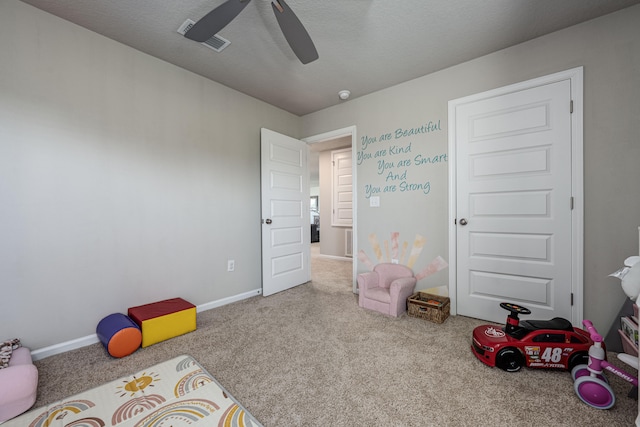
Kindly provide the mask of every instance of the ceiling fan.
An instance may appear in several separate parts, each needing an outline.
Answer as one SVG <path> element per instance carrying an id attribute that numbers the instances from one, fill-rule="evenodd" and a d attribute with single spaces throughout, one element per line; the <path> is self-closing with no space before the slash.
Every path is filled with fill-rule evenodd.
<path id="1" fill-rule="evenodd" d="M 315 60 L 319 57 L 315 46 L 308 33 L 300 21 L 284 0 L 272 0 L 271 3 L 276 18 L 286 40 L 295 54 L 304 65 Z M 204 42 L 219 32 L 237 16 L 251 0 L 229 0 L 214 9 L 197 22 L 185 33 L 185 37 L 198 42 Z"/>

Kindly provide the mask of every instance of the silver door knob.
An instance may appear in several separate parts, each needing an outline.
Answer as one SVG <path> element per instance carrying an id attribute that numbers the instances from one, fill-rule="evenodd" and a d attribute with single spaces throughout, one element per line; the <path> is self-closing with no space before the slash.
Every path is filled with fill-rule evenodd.
<path id="1" fill-rule="evenodd" d="M 270 219 L 266 219 L 266 224 L 271 224 L 272 222 L 272 220 Z"/>
<path id="2" fill-rule="evenodd" d="M 463 218 L 459 220 L 459 224 L 462 226 L 466 226 L 468 223 L 468 221 L 464 218 Z"/>

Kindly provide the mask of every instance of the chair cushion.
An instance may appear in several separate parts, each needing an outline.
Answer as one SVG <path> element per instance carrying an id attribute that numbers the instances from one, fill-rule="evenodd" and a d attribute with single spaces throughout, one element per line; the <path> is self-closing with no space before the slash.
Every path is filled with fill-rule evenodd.
<path id="1" fill-rule="evenodd" d="M 390 304 L 390 293 L 388 288 L 376 287 L 375 288 L 367 289 L 366 292 L 366 297 L 373 300 L 380 302 Z"/>

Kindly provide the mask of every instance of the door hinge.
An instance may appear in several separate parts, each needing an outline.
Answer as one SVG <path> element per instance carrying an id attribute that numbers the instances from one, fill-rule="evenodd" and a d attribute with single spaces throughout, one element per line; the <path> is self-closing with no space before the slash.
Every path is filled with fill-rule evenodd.
<path id="1" fill-rule="evenodd" d="M 574 109 L 574 103 L 572 99 L 570 102 L 570 114 L 572 114 Z"/>
<path id="2" fill-rule="evenodd" d="M 575 294 L 571 293 L 571 306 L 575 305 L 574 304 L 574 295 Z"/>
<path id="3" fill-rule="evenodd" d="M 574 198 L 572 195 L 570 198 L 570 209 L 573 210 L 574 208 Z"/>

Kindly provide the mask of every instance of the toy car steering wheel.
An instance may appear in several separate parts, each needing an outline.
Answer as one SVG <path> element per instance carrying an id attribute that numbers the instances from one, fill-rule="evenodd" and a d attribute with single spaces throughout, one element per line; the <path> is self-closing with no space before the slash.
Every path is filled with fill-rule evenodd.
<path id="1" fill-rule="evenodd" d="M 531 311 L 525 307 L 511 303 L 501 302 L 500 307 L 505 309 L 509 311 L 510 313 L 506 319 L 505 332 L 510 335 L 514 334 L 519 327 L 519 319 L 518 315 L 521 314 L 526 315 L 531 314 Z"/>
<path id="2" fill-rule="evenodd" d="M 516 304 L 502 302 L 501 304 L 500 302 L 500 307 L 509 311 L 517 317 L 518 313 L 519 314 L 527 315 L 532 313 L 531 312 L 528 308 L 518 305 L 514 305 Z"/>

